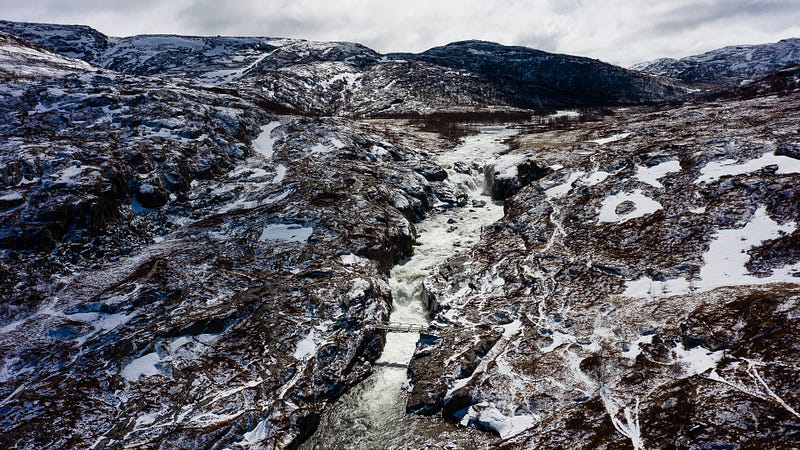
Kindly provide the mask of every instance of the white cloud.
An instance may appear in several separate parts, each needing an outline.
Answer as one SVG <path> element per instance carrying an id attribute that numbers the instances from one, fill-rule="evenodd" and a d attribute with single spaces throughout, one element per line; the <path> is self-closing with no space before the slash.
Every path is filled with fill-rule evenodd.
<path id="1" fill-rule="evenodd" d="M 137 2 L 92 0 L 77 2 L 50 0 L 0 0 L 0 7 L 6 19 L 63 23 L 87 24 L 109 35 L 120 36 L 144 33 L 168 33 L 214 35 L 257 35 L 295 37 L 317 40 L 343 40 L 360 42 L 381 52 L 404 51 L 422 51 L 434 46 L 465 39 L 483 39 L 510 45 L 525 45 L 548 51 L 588 56 L 623 65 L 664 56 L 679 57 L 733 44 L 774 42 L 782 38 L 800 36 L 800 11 L 795 0 L 674 0 L 667 2 L 632 0 L 508 0 L 502 1 L 480 0 L 407 0 L 403 2 L 367 0 L 251 0 L 223 3 L 213 0 L 141 0 Z"/>

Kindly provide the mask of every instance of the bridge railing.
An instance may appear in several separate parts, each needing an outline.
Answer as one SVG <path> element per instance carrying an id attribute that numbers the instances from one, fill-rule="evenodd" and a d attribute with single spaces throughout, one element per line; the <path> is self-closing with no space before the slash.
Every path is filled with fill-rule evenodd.
<path id="1" fill-rule="evenodd" d="M 419 333 L 427 330 L 429 328 L 427 326 L 416 324 L 412 324 L 396 322 L 389 322 L 387 323 L 377 324 L 372 327 L 376 329 L 394 332 Z"/>

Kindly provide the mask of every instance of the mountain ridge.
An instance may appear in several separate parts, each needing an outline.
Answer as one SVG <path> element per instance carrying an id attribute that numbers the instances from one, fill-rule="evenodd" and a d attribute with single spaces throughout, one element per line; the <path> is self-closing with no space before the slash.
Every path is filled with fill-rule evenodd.
<path id="1" fill-rule="evenodd" d="M 737 85 L 766 75 L 788 66 L 800 64 L 800 38 L 787 38 L 774 43 L 747 45 L 732 45 L 681 58 L 662 58 L 633 65 L 632 69 L 656 75 L 671 77 L 692 83 L 706 83 L 726 85 Z"/>
<path id="2" fill-rule="evenodd" d="M 347 42 L 320 42 L 280 38 L 248 38 L 163 35 L 142 35 L 112 39 L 86 26 L 56 26 L 0 21 L 0 28 L 62 54 L 76 56 L 101 67 L 134 75 L 176 76 L 202 83 L 221 85 L 239 82 L 270 85 L 274 99 L 290 108 L 326 115 L 379 115 L 408 113 L 417 109 L 422 102 L 439 103 L 438 108 L 496 106 L 532 109 L 628 104 L 663 101 L 685 94 L 687 90 L 675 82 L 631 71 L 592 59 L 482 41 L 461 41 L 430 49 L 421 53 L 392 53 L 383 55 L 360 44 Z M 351 73 L 350 80 L 361 78 L 371 80 L 369 84 L 349 83 L 341 85 L 346 92 L 334 99 L 319 101 L 326 93 L 303 91 L 303 85 L 321 86 L 345 69 Z M 461 72 L 462 82 L 434 82 L 426 87 L 417 85 L 417 79 L 435 80 L 452 78 L 454 70 Z M 397 103 L 368 105 L 375 95 L 399 99 Z M 326 63 L 341 63 L 334 74 L 325 67 Z M 405 71 L 417 75 L 405 76 L 395 65 L 405 63 Z M 415 91 L 427 91 L 426 97 L 415 98 Z M 403 88 L 389 86 L 393 80 L 399 81 Z M 407 99 L 411 100 L 412 106 L 402 105 Z M 88 44 L 90 50 L 80 50 Z"/>

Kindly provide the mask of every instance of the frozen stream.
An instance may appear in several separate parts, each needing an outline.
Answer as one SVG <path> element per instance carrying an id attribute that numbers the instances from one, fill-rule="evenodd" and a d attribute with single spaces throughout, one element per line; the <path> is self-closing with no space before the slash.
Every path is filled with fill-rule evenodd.
<path id="1" fill-rule="evenodd" d="M 389 332 L 382 355 L 375 365 L 375 371 L 369 378 L 340 399 L 322 419 L 318 431 L 302 448 L 307 449 L 388 449 L 422 447 L 459 441 L 458 448 L 478 447 L 482 437 L 475 432 L 456 431 L 455 426 L 434 418 L 423 418 L 405 414 L 405 399 L 403 388 L 407 380 L 407 365 L 413 354 L 419 335 L 415 333 L 395 333 Z M 495 155 L 506 148 L 502 141 L 515 134 L 514 130 L 501 126 L 479 127 L 479 134 L 465 138 L 461 145 L 440 157 L 437 162 L 448 171 L 449 179 L 470 196 L 467 207 L 438 210 L 416 226 L 419 234 L 413 257 L 392 270 L 389 282 L 392 289 L 394 302 L 390 321 L 417 324 L 427 324 L 428 316 L 424 305 L 422 282 L 434 267 L 477 243 L 481 233 L 481 228 L 503 218 L 503 207 L 483 193 L 484 179 L 482 171 L 473 170 L 471 174 L 458 173 L 454 168 L 456 163 L 482 166 Z"/>

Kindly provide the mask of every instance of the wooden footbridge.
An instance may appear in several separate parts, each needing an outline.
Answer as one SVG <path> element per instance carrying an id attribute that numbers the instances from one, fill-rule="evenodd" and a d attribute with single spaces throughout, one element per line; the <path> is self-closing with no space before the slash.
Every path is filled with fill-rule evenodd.
<path id="1" fill-rule="evenodd" d="M 391 332 L 412 333 L 416 333 L 425 332 L 429 328 L 424 325 L 404 323 L 398 322 L 388 322 L 374 325 L 373 328 L 379 330 L 383 330 Z"/>

